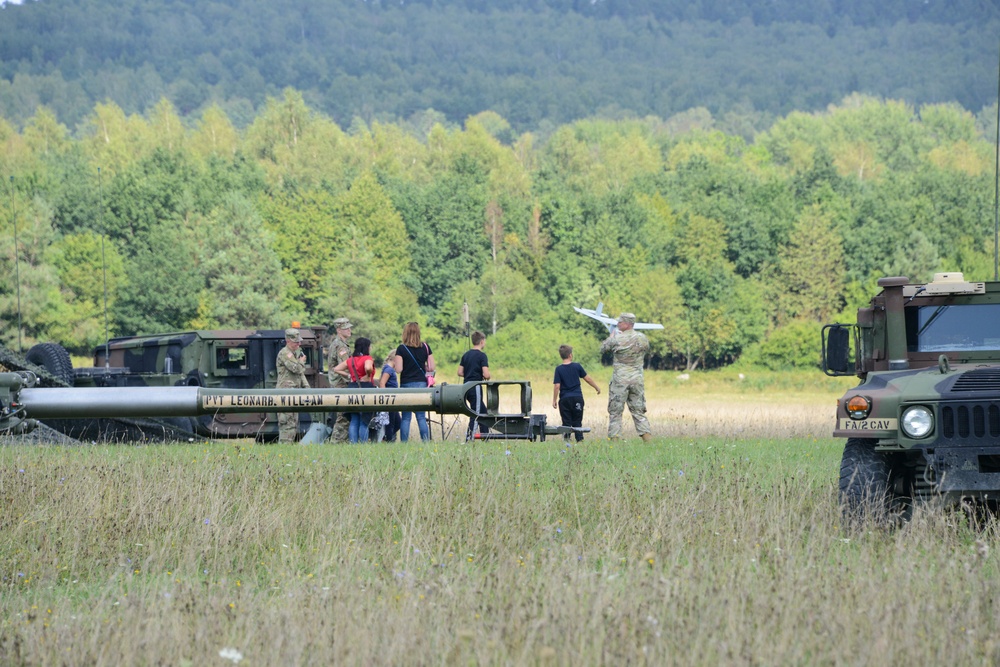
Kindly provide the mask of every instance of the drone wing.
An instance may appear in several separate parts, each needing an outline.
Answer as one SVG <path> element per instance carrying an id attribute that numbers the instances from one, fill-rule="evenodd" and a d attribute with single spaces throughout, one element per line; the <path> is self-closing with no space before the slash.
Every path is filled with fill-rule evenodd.
<path id="1" fill-rule="evenodd" d="M 617 319 L 604 315 L 598 311 L 591 309 L 587 309 L 574 307 L 574 310 L 579 313 L 596 320 L 609 327 L 617 324 Z"/>
<path id="2" fill-rule="evenodd" d="M 617 318 L 609 317 L 602 312 L 603 307 L 603 303 L 599 303 L 597 310 L 574 307 L 575 311 L 586 316 L 603 323 L 611 334 L 617 327 Z M 656 330 L 661 330 L 664 328 L 662 324 L 650 323 L 636 323 L 633 328 L 635 329 Z"/>

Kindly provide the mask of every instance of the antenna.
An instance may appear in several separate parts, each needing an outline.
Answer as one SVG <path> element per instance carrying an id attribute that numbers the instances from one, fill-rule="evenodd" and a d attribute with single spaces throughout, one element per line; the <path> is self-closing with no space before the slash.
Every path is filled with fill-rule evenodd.
<path id="1" fill-rule="evenodd" d="M 466 300 L 463 304 L 463 315 L 464 331 L 465 335 L 469 340 L 470 348 L 471 346 L 470 318 L 469 310 L 469 306 Z"/>
<path id="2" fill-rule="evenodd" d="M 1000 59 L 998 59 L 998 84 L 997 107 L 997 128 L 996 145 L 994 220 L 994 281 L 1000 280 Z"/>
<path id="3" fill-rule="evenodd" d="M 19 268 L 19 257 L 16 215 L 14 198 L 15 194 L 14 189 L 14 176 L 10 175 L 10 180 L 11 204 L 11 216 L 14 232 L 14 249 L 16 272 L 17 312 L 18 353 L 22 354 L 22 331 L 21 308 Z"/>
<path id="4" fill-rule="evenodd" d="M 98 222 L 101 233 L 102 267 L 103 280 L 104 300 L 105 341 L 105 369 L 109 368 L 110 364 L 108 313 L 107 303 L 108 299 L 108 294 L 106 270 L 105 245 L 105 230 L 103 220 L 103 193 L 101 175 L 101 168 L 98 167 L 97 172 L 98 176 L 99 194 L 99 220 Z"/>

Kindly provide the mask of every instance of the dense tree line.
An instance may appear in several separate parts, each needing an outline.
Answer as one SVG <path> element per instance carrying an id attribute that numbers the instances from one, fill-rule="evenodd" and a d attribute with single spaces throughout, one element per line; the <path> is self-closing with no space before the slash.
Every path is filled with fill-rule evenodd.
<path id="1" fill-rule="evenodd" d="M 982 0 L 747 0 L 740 2 L 673 0 L 419 0 L 411 2 L 346 0 L 306 3 L 283 0 L 114 0 L 46 0 L 0 7 L 0 114 L 20 125 L 46 104 L 74 131 L 96 104 L 111 101 L 128 113 L 148 113 L 165 94 L 182 118 L 193 119 L 218 104 L 238 129 L 253 123 L 269 96 L 279 96 L 286 86 L 301 90 L 309 105 L 340 124 L 390 122 L 424 132 L 440 119 L 459 127 L 466 117 L 491 109 L 505 118 L 515 133 L 547 131 L 582 118 L 669 117 L 692 108 L 707 108 L 721 131 L 749 138 L 792 110 L 820 110 L 854 92 L 922 104 L 954 101 L 975 112 L 994 101 L 1000 8 Z"/>
<path id="2" fill-rule="evenodd" d="M 514 134 L 505 118 L 491 111 L 471 116 L 461 129 L 435 124 L 422 134 L 397 123 L 355 123 L 345 130 L 290 89 L 266 102 L 261 113 L 241 132 L 219 107 L 210 107 L 188 129 L 170 101 L 162 100 L 145 116 L 129 115 L 112 102 L 94 106 L 77 138 L 47 108 L 39 108 L 21 130 L 0 119 L 0 171 L 6 187 L 0 221 L 0 341 L 16 343 L 19 301 L 25 342 L 57 340 L 81 354 L 104 339 L 105 294 L 112 335 L 223 327 L 283 327 L 292 321 L 323 324 L 346 315 L 382 348 L 396 341 L 403 323 L 417 316 L 447 361 L 464 347 L 462 305 L 469 303 L 473 327 L 495 334 L 490 351 L 496 365 L 548 366 L 559 343 L 570 342 L 591 362 L 603 329 L 571 310 L 603 301 L 607 311 L 630 310 L 667 328 L 652 336 L 654 366 L 692 368 L 725 364 L 741 358 L 771 365 L 817 363 L 817 324 L 846 317 L 873 292 L 875 279 L 888 274 L 927 280 L 937 270 L 961 270 L 977 281 L 993 277 L 993 148 L 972 114 L 956 105 L 911 106 L 855 95 L 821 113 L 795 112 L 779 119 L 753 142 L 717 130 L 708 112 L 637 120 L 584 120 L 556 127 L 545 141 L 530 133 Z"/>

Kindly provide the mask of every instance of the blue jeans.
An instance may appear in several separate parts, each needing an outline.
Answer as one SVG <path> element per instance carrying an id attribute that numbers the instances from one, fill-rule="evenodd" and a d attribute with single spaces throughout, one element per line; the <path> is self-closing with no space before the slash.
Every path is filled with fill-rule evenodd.
<path id="1" fill-rule="evenodd" d="M 400 440 L 404 442 L 408 441 L 411 422 L 411 414 L 415 414 L 420 436 L 422 441 L 430 441 L 430 434 L 425 412 L 418 412 L 414 413 L 408 412 L 402 412 L 399 430 L 400 436 Z M 422 382 L 412 382 L 402 383 L 401 388 L 427 388 L 426 380 Z"/>
<path id="2" fill-rule="evenodd" d="M 348 413 L 344 416 L 349 416 L 348 433 L 350 443 L 355 444 L 359 442 L 367 442 L 369 438 L 369 424 L 373 414 L 371 413 Z M 348 385 L 349 388 L 371 388 L 375 385 L 368 381 L 351 381 Z"/>
<path id="3" fill-rule="evenodd" d="M 351 413 L 349 427 L 349 443 L 354 444 L 359 442 L 363 443 L 368 441 L 369 431 L 368 424 L 371 414 Z"/>

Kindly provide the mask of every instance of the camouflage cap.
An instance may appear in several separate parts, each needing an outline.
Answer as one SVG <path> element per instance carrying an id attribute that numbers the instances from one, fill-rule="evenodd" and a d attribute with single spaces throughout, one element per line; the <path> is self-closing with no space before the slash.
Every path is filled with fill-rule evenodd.
<path id="1" fill-rule="evenodd" d="M 634 324 L 636 320 L 635 314 L 626 312 L 624 312 L 619 315 L 618 319 L 618 323 L 625 323 Z"/>
<path id="2" fill-rule="evenodd" d="M 348 329 L 353 328 L 351 323 L 348 318 L 338 318 L 333 321 L 334 327 L 339 330 L 344 329 Z"/>
<path id="3" fill-rule="evenodd" d="M 287 341 L 294 342 L 301 342 L 301 335 L 298 329 L 294 328 L 289 328 L 285 330 L 285 337 Z"/>

